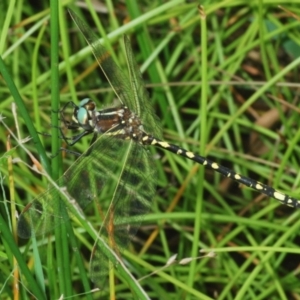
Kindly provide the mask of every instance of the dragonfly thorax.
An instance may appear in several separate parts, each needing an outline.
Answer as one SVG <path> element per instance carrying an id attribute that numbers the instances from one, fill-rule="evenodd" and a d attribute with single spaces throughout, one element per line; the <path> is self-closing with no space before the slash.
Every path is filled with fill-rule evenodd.
<path id="1" fill-rule="evenodd" d="M 122 139 L 132 139 L 137 141 L 141 140 L 144 133 L 142 124 L 140 119 L 134 112 L 130 111 L 128 107 L 124 106 L 110 108 L 102 110 L 96 112 L 96 122 L 94 125 L 94 130 L 99 133 L 104 133 L 112 135 Z"/>

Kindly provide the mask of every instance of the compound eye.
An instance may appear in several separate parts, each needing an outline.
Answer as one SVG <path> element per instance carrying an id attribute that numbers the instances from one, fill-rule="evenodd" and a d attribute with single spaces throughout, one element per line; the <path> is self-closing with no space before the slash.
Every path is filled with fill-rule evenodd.
<path id="1" fill-rule="evenodd" d="M 74 111 L 74 116 L 77 121 L 80 125 L 84 125 L 88 124 L 89 120 L 89 115 L 87 109 L 83 107 L 79 107 L 77 111 L 76 116 Z"/>

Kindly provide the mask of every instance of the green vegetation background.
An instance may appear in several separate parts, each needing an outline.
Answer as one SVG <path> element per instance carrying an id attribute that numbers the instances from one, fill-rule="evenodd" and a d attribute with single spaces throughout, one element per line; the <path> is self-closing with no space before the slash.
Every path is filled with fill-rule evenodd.
<path id="1" fill-rule="evenodd" d="M 67 101 L 78 101 L 87 97 L 94 99 L 100 108 L 115 100 L 88 47 L 67 12 L 67 7 L 71 8 L 101 37 L 106 39 L 115 59 L 122 68 L 126 68 L 121 43 L 123 34 L 128 34 L 155 109 L 161 121 L 164 139 L 205 156 L 238 172 L 272 186 L 296 198 L 300 198 L 299 153 L 300 122 L 299 105 L 300 1 L 284 1 L 284 7 L 279 7 L 280 1 L 152 1 L 118 1 L 92 2 L 88 1 L 70 1 L 48 2 L 3 1 L 0 5 L 0 51 L 7 73 L 1 61 L 0 96 L 0 112 L 2 122 L 0 126 L 0 299 L 57 299 L 61 297 L 76 299 L 99 299 L 99 292 L 91 291 L 93 287 L 88 276 L 92 239 L 85 227 L 74 221 L 55 228 L 56 233 L 24 242 L 16 237 L 16 214 L 47 188 L 47 179 L 32 169 L 33 165 L 41 170 L 41 165 L 56 180 L 75 159 L 73 154 L 62 152 L 57 156 L 61 141 L 56 127 L 60 125 L 56 111 Z M 107 289 L 101 296 L 105 299 L 114 295 L 118 299 L 258 299 L 296 299 L 300 297 L 299 270 L 300 258 L 299 211 L 279 204 L 276 200 L 270 199 L 181 157 L 158 150 L 152 154 L 158 170 L 157 191 L 151 211 L 146 215 L 136 238 L 122 254 L 125 264 L 134 277 L 138 279 L 156 272 L 139 283 L 123 278 L 117 270 Z M 90 145 L 88 138 L 72 147 L 73 151 L 82 152 Z M 184 264 L 175 263 L 160 271 L 175 253 L 178 261 L 187 259 Z M 92 213 L 86 216 L 96 229 L 99 225 Z M 203 257 L 210 251 L 214 251 L 216 257 Z M 39 136 L 35 131 L 49 134 Z M 197 9 L 200 3 L 204 10 Z"/>

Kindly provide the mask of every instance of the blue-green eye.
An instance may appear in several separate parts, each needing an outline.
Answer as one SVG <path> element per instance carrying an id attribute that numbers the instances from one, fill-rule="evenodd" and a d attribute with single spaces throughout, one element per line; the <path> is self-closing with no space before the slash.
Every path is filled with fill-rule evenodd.
<path id="1" fill-rule="evenodd" d="M 77 111 L 77 113 L 75 117 L 77 119 L 78 123 L 83 125 L 87 123 L 88 121 L 88 115 L 89 117 L 87 109 L 83 106 L 80 106 Z M 80 105 L 82 101 L 83 103 L 83 99 L 80 103 Z"/>

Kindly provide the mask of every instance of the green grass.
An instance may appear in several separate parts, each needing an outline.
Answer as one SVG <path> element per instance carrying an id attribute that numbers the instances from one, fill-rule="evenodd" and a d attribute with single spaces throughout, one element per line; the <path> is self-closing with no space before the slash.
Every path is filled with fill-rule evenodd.
<path id="1" fill-rule="evenodd" d="M 31 168 L 42 166 L 56 180 L 75 159 L 74 155 L 66 153 L 57 154 L 61 141 L 56 127 L 59 123 L 57 109 L 69 100 L 77 101 L 90 96 L 100 108 L 115 100 L 89 48 L 65 9 L 70 7 L 103 38 L 120 66 L 126 69 L 122 41 L 122 34 L 130 35 L 134 52 L 150 94 L 153 105 L 161 121 L 165 139 L 229 167 L 240 173 L 270 185 L 296 198 L 300 198 L 299 153 L 300 126 L 299 109 L 299 22 L 289 11 L 300 17 L 299 1 L 285 1 L 285 10 L 278 8 L 280 1 L 203 1 L 206 18 L 201 18 L 197 8 L 198 2 L 173 1 L 146 1 L 106 2 L 103 7 L 94 7 L 86 0 L 87 9 L 79 8 L 69 0 L 64 7 L 52 1 L 51 11 L 47 1 L 40 1 L 39 8 L 20 2 L 0 5 L 0 53 L 7 70 L 0 61 L 1 78 L 0 83 L 0 112 L 8 129 L 0 124 L 0 233 L 0 299 L 11 299 L 20 293 L 19 298 L 56 299 L 62 295 L 76 299 L 99 299 L 99 292 L 93 292 L 88 272 L 89 259 L 95 235 L 92 227 L 79 221 L 64 222 L 55 228 L 52 234 L 25 242 L 17 239 L 15 211 L 21 212 L 24 207 L 47 188 L 48 179 Z M 153 200 L 152 210 L 146 215 L 136 238 L 121 255 L 128 270 L 137 280 L 155 272 L 138 284 L 119 265 L 103 297 L 115 294 L 117 299 L 202 299 L 295 299 L 300 297 L 299 274 L 299 211 L 279 204 L 276 200 L 270 199 L 183 158 L 159 150 L 153 153 L 158 173 L 156 196 Z M 178 260 L 192 258 L 185 264 L 176 263 L 160 270 L 176 252 Z M 72 147 L 73 151 L 83 152 L 89 146 L 89 137 Z M 87 218 L 98 229 L 97 214 L 88 208 Z M 22 146 L 12 137 L 8 138 L 9 130 L 21 139 L 33 137 Z M 14 101 L 18 105 L 15 119 L 11 105 Z M 213 250 L 216 257 L 200 257 Z M 52 136 L 37 135 L 37 132 L 46 132 Z"/>

